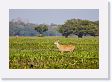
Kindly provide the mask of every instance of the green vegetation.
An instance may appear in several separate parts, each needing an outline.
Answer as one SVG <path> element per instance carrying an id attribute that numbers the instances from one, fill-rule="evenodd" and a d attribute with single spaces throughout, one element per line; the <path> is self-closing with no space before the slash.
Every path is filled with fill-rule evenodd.
<path id="1" fill-rule="evenodd" d="M 40 33 L 41 36 L 45 31 L 49 30 L 48 29 L 48 26 L 46 25 L 38 25 L 40 26 L 35 26 L 35 30 Z"/>
<path id="2" fill-rule="evenodd" d="M 10 37 L 9 48 L 10 53 L 9 56 L 9 68 L 12 69 L 98 69 L 99 67 L 99 44 L 98 37 L 89 37 L 79 38 L 71 37 L 67 38 L 61 37 Z M 60 42 L 60 44 L 71 44 L 76 46 L 76 48 L 74 52 L 64 52 L 62 55 L 58 50 L 58 49 L 54 43 L 57 40 L 61 41 Z"/>
<path id="3" fill-rule="evenodd" d="M 25 22 L 21 20 L 18 20 L 14 19 L 17 21 L 11 20 L 9 23 L 9 35 L 12 36 L 37 36 L 41 37 L 46 36 L 63 36 L 67 38 L 68 37 L 72 35 L 75 35 L 79 37 L 80 38 L 82 38 L 84 36 L 99 36 L 99 20 L 95 21 L 86 20 L 78 19 L 72 18 L 74 19 L 69 19 L 64 21 L 64 23 L 60 25 L 61 24 L 53 24 L 51 23 L 50 25 L 46 24 L 41 24 L 25 23 Z"/>
<path id="4" fill-rule="evenodd" d="M 88 20 L 74 19 L 69 19 L 71 20 L 67 20 L 63 25 L 59 25 L 58 31 L 64 36 L 67 38 L 70 34 L 74 34 L 78 36 L 79 38 L 83 38 L 82 37 L 87 35 L 94 36 L 98 36 L 99 34 L 99 21 L 92 21 Z"/>

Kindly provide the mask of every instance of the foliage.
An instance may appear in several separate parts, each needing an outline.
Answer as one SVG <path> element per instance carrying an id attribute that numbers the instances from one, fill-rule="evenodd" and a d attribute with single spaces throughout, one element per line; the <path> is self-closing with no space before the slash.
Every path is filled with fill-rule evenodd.
<path id="1" fill-rule="evenodd" d="M 12 69 L 98 69 L 99 67 L 99 46 L 98 37 L 91 37 L 77 38 L 69 37 L 71 38 L 57 37 L 10 37 L 9 44 L 9 68 Z M 61 54 L 58 49 L 54 43 L 57 39 L 60 41 L 60 44 L 71 44 L 76 46 L 76 48 L 74 52 L 64 52 L 64 54 Z"/>
<path id="2" fill-rule="evenodd" d="M 82 38 L 82 36 L 91 35 L 89 36 L 94 36 L 98 35 L 99 31 L 99 21 L 95 21 L 95 22 L 87 20 L 75 19 L 69 19 L 71 20 L 67 20 L 63 25 L 60 25 L 58 30 L 61 34 L 62 33 L 63 36 L 67 37 L 71 34 L 73 34 L 77 35 L 77 36 Z"/>
<path id="3" fill-rule="evenodd" d="M 46 25 L 40 24 L 42 25 L 35 26 L 35 30 L 41 34 L 44 34 L 42 33 L 48 30 L 48 26 Z"/>
<path id="4" fill-rule="evenodd" d="M 12 36 L 17 36 L 15 35 L 22 36 L 33 36 L 37 34 L 37 33 L 32 27 L 36 26 L 35 25 L 30 23 L 25 24 L 24 22 L 12 21 L 10 21 L 9 24 L 9 35 Z"/>
<path id="5" fill-rule="evenodd" d="M 65 36 L 66 39 L 71 33 L 72 35 L 73 31 L 71 27 L 68 28 L 68 25 L 60 25 L 59 28 L 58 32 L 59 30 L 60 34 L 61 32 L 63 36 Z"/>
<path id="6" fill-rule="evenodd" d="M 17 21 L 11 20 L 9 23 L 9 35 L 12 36 L 17 36 L 15 35 L 22 36 L 37 36 L 35 35 L 42 36 L 65 36 L 66 38 L 72 34 L 72 35 L 76 35 L 81 38 L 84 36 L 99 36 L 99 21 L 82 20 L 80 20 L 82 19 L 72 19 L 65 21 L 65 23 L 61 25 L 52 24 L 51 22 L 51 25 L 47 25 L 43 24 L 38 25 L 30 23 L 25 23 L 24 21 L 20 20 L 15 20 Z M 39 34 L 41 35 L 38 35 Z"/>
<path id="7" fill-rule="evenodd" d="M 35 35 L 40 36 L 39 33 L 40 32 L 37 32 L 34 27 L 43 26 L 47 26 L 47 28 L 43 28 L 43 27 L 39 29 L 42 30 L 40 33 L 43 33 L 41 36 L 45 36 L 43 35 L 48 36 L 55 36 L 60 35 L 60 33 L 56 31 L 57 25 L 56 24 L 46 25 L 42 24 L 38 25 L 31 23 L 25 23 L 25 22 L 21 20 L 18 20 L 14 19 L 16 20 L 11 20 L 9 23 L 9 35 L 12 36 L 17 36 L 15 35 L 20 36 L 37 36 Z M 45 32 L 42 32 L 43 30 Z M 48 32 L 47 30 L 48 27 Z"/>

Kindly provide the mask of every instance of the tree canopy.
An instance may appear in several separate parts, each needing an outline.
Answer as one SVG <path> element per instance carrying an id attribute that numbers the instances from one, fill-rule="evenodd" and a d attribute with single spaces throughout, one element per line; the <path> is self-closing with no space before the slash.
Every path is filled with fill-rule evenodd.
<path id="1" fill-rule="evenodd" d="M 37 26 L 35 26 L 35 30 L 41 34 L 42 34 L 48 30 L 48 26 L 43 24 Z"/>
<path id="2" fill-rule="evenodd" d="M 97 36 L 99 32 L 99 21 L 93 21 L 95 22 L 87 20 L 75 19 L 70 19 L 72 20 L 67 20 L 64 24 L 59 26 L 58 30 L 61 34 L 62 33 L 63 36 L 67 37 L 71 34 L 74 34 L 81 38 L 82 38 L 82 36 L 90 35 L 91 36 Z"/>

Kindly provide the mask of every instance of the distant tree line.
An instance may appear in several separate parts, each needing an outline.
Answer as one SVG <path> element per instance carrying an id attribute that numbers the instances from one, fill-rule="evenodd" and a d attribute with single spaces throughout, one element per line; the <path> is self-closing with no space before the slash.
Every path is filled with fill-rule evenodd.
<path id="1" fill-rule="evenodd" d="M 80 38 L 82 38 L 84 36 L 99 36 L 99 21 L 82 20 L 80 20 L 82 19 L 72 19 L 65 21 L 66 22 L 62 25 L 50 24 L 52 25 L 40 24 L 38 25 L 30 23 L 25 23 L 24 21 L 20 20 L 14 21 L 12 19 L 9 23 L 9 35 L 12 36 L 17 36 L 15 35 L 22 36 L 37 36 L 35 35 L 44 36 L 42 35 L 47 36 L 65 36 L 66 38 L 71 35 L 75 35 L 79 37 Z"/>
<path id="2" fill-rule="evenodd" d="M 22 36 L 33 36 L 37 34 L 37 33 L 32 27 L 36 26 L 34 25 L 36 24 L 28 23 L 27 24 L 22 21 L 18 20 L 19 21 L 10 21 L 9 24 L 9 35 L 12 36 L 17 36 L 15 35 Z"/>
<path id="3" fill-rule="evenodd" d="M 14 19 L 10 21 L 9 24 L 9 35 L 12 36 L 38 36 L 42 35 L 47 36 L 58 36 L 62 35 L 58 32 L 56 32 L 57 30 L 56 31 L 57 25 L 55 24 L 47 25 L 43 24 L 39 24 L 39 25 L 31 23 L 25 23 L 24 21 L 15 19 L 14 21 Z"/>

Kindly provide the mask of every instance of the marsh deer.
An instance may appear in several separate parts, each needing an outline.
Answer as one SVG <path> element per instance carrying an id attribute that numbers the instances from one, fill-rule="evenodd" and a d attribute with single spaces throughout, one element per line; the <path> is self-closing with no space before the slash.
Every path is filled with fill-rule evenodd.
<path id="1" fill-rule="evenodd" d="M 74 45 L 63 45 L 59 44 L 59 41 L 57 41 L 53 43 L 56 44 L 56 45 L 59 50 L 59 52 L 60 50 L 62 54 L 64 51 L 74 52 L 72 51 L 76 48 L 75 47 Z"/>

